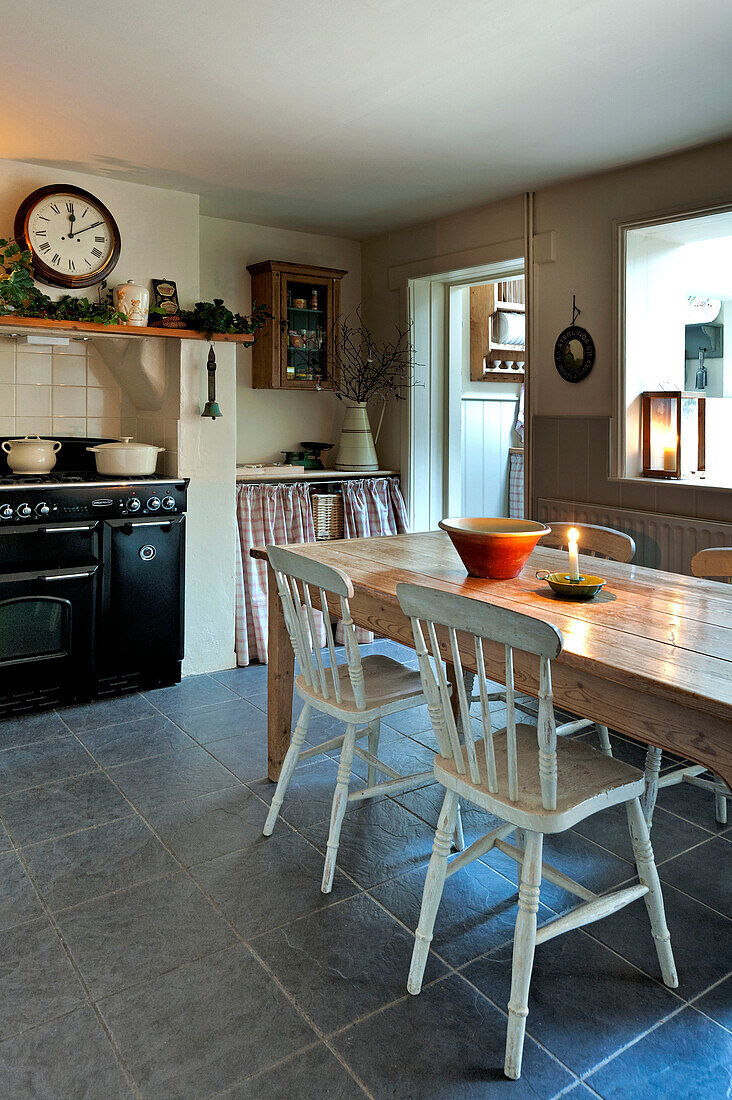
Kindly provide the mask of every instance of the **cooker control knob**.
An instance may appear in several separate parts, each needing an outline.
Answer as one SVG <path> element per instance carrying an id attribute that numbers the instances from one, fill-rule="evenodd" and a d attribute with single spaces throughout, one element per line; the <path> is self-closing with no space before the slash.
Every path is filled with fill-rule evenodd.
<path id="1" fill-rule="evenodd" d="M 30 505 L 26 503 L 21 503 L 16 509 L 16 513 L 19 518 L 26 518 L 32 515 L 32 511 Z"/>
<path id="2" fill-rule="evenodd" d="M 161 505 L 160 497 L 153 496 L 147 500 L 146 504 L 146 508 L 150 511 L 154 512 L 159 510 Z"/>
<path id="3" fill-rule="evenodd" d="M 172 511 L 175 507 L 175 500 L 172 496 L 168 495 L 162 499 L 162 508 L 167 511 Z"/>
<path id="4" fill-rule="evenodd" d="M 36 516 L 40 517 L 44 517 L 49 515 L 50 511 L 49 505 L 45 502 L 39 502 L 35 507 L 35 512 Z"/>
<path id="5" fill-rule="evenodd" d="M 13 516 L 13 510 L 11 506 L 7 504 L 0 506 L 0 519 L 11 519 Z"/>
<path id="6" fill-rule="evenodd" d="M 136 512 L 140 510 L 141 504 L 140 500 L 137 498 L 130 498 L 125 501 L 125 509 L 130 512 Z"/>

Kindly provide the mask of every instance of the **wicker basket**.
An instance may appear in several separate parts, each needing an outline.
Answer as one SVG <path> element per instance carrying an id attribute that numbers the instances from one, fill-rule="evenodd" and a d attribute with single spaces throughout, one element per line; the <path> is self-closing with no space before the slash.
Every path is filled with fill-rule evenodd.
<path id="1" fill-rule="evenodd" d="M 312 492 L 311 498 L 316 540 L 342 539 L 344 535 L 344 520 L 343 497 L 340 491 L 334 492 Z"/>

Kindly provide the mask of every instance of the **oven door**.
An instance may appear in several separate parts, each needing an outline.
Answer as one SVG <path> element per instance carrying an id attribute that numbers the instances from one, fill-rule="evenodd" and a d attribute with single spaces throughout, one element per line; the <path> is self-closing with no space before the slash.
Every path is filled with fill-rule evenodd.
<path id="1" fill-rule="evenodd" d="M 49 565 L 61 563 L 75 567 L 81 563 L 99 559 L 99 521 L 62 522 L 16 525 L 0 528 L 0 575 L 12 570 L 28 571 L 35 567 L 44 568 Z"/>
<path id="2" fill-rule="evenodd" d="M 97 575 L 98 565 L 89 565 L 0 574 L 0 717 L 36 708 L 88 697 L 91 684 Z"/>
<path id="3" fill-rule="evenodd" d="M 139 684 L 173 682 L 180 678 L 180 664 L 183 654 L 183 584 L 185 516 L 175 515 L 163 519 L 103 520 L 103 577 L 100 616 L 99 666 L 101 676 L 134 676 Z"/>

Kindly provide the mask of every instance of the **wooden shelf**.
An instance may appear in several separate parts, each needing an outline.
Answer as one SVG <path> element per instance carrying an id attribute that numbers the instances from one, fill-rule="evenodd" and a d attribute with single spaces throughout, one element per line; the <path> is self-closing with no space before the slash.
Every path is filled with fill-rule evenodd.
<path id="1" fill-rule="evenodd" d="M 71 333 L 133 337 L 149 337 L 175 339 L 212 340 L 218 342 L 231 342 L 245 344 L 252 344 L 255 338 L 250 334 L 215 334 L 212 338 L 199 331 L 186 329 L 174 329 L 146 326 L 120 325 L 109 325 L 79 321 L 62 321 L 42 318 L 16 317 L 11 316 L 0 316 L 0 329 L 10 329 L 24 334 L 31 330 L 50 335 L 56 333 L 61 336 Z"/>
<path id="2" fill-rule="evenodd" d="M 307 470 L 299 473 L 288 471 L 288 467 L 284 465 L 275 472 L 267 472 L 252 470 L 246 470 L 237 466 L 236 475 L 236 482 L 256 483 L 290 481 L 300 482 L 305 481 L 317 482 L 322 481 L 339 481 L 355 479 L 365 479 L 377 477 L 399 476 L 399 471 L 391 470 L 380 470 L 367 472 L 361 471 L 341 471 L 333 469 L 319 470 Z"/>

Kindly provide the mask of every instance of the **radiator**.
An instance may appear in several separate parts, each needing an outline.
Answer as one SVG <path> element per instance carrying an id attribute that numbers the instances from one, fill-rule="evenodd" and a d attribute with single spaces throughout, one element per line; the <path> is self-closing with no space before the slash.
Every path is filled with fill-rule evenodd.
<path id="1" fill-rule="evenodd" d="M 571 521 L 611 527 L 629 534 L 636 542 L 635 564 L 690 575 L 690 559 L 697 551 L 713 546 L 732 546 L 732 524 L 700 519 L 566 501 L 549 498 L 539 498 L 537 519 L 549 523 L 553 520 Z"/>

